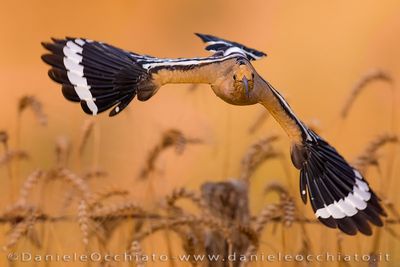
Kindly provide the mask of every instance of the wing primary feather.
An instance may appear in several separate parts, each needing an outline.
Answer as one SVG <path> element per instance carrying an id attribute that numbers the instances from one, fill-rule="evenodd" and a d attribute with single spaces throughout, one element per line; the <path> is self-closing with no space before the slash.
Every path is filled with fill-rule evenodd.
<path id="1" fill-rule="evenodd" d="M 312 131 L 307 128 L 309 138 L 304 138 L 302 145 L 299 150 L 306 149 L 308 152 L 303 164 L 297 164 L 300 168 L 300 189 L 303 193 L 306 186 L 312 207 L 318 219 L 327 226 L 333 228 L 337 227 L 343 232 L 349 235 L 354 235 L 358 232 L 367 235 L 372 235 L 371 223 L 377 226 L 382 226 L 383 222 L 380 216 L 385 216 L 386 214 L 379 202 L 379 200 L 360 173 L 348 164 L 344 158 L 331 146 L 324 140 Z M 303 199 L 306 195 L 302 194 L 302 200 Z"/>
<path id="2" fill-rule="evenodd" d="M 81 38 L 76 38 L 68 37 L 65 39 L 52 39 L 53 42 L 43 42 L 42 45 L 49 53 L 42 56 L 42 60 L 53 67 L 49 70 L 49 77 L 56 82 L 62 84 L 62 92 L 65 98 L 74 102 L 80 102 L 84 112 L 93 115 L 97 114 L 114 107 L 114 109 L 109 114 L 113 116 L 120 113 L 143 88 L 146 90 L 152 89 L 151 96 L 158 87 L 153 84 L 151 74 L 138 63 L 136 58 L 130 53 L 104 43 L 92 41 Z"/>

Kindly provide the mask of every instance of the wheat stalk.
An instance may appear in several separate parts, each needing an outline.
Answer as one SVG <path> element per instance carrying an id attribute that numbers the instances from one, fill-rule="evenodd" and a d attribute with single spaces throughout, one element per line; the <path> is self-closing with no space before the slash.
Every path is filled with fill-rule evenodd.
<path id="1" fill-rule="evenodd" d="M 18 204 L 13 205 L 7 209 L 6 213 L 9 217 L 13 213 L 18 214 L 18 220 L 12 221 L 12 228 L 9 233 L 6 243 L 3 247 L 3 250 L 7 251 L 8 250 L 17 244 L 17 243 L 23 236 L 27 236 L 29 232 L 33 227 L 35 223 L 38 216 L 38 213 L 34 207 L 20 204 L 16 203 Z"/>
<path id="2" fill-rule="evenodd" d="M 136 265 L 136 267 L 144 267 L 145 265 L 145 264 L 142 259 L 143 251 L 139 242 L 140 241 L 134 240 L 132 242 L 129 250 L 131 255 L 134 257 Z"/>
<path id="3" fill-rule="evenodd" d="M 341 112 L 341 116 L 343 119 L 346 118 L 353 104 L 357 98 L 366 87 L 369 84 L 374 81 L 378 81 L 379 80 L 390 83 L 394 82 L 391 76 L 381 70 L 372 70 L 365 75 L 356 83 L 351 91 L 350 95 L 347 100 L 346 100 Z"/>
<path id="4" fill-rule="evenodd" d="M 65 179 L 68 182 L 82 195 L 83 199 L 89 202 L 91 201 L 92 195 L 92 194 L 86 182 L 81 177 L 67 169 L 64 168 L 59 170 L 58 175 Z"/>
<path id="5" fill-rule="evenodd" d="M 337 249 L 340 254 L 344 253 L 343 252 L 343 234 L 340 232 L 338 232 L 337 235 Z M 342 259 L 339 261 L 339 265 L 340 267 L 345 266 L 350 266 L 350 264 Z"/>
<path id="6" fill-rule="evenodd" d="M 8 139 L 9 137 L 7 132 L 5 131 L 0 131 L 0 143 L 2 143 L 6 149 L 7 150 Z"/>
<path id="7" fill-rule="evenodd" d="M 277 139 L 278 141 L 278 136 L 274 135 L 267 137 L 258 141 L 250 146 L 242 159 L 241 165 L 242 167 L 240 176 L 242 180 L 248 181 L 257 168 L 259 166 L 265 161 L 269 159 L 275 158 L 281 155 L 281 153 L 275 150 L 272 145 Z"/>
<path id="8" fill-rule="evenodd" d="M 274 218 L 279 217 L 281 213 L 279 205 L 274 204 L 270 204 L 266 206 L 265 206 L 257 217 L 253 225 L 253 228 L 256 233 L 261 234 L 266 224 L 272 220 Z"/>
<path id="9" fill-rule="evenodd" d="M 88 180 L 92 179 L 105 177 L 109 175 L 108 174 L 106 171 L 99 169 L 93 169 L 84 173 L 82 176 L 84 180 Z"/>
<path id="10" fill-rule="evenodd" d="M 136 240 L 141 240 L 146 237 L 160 230 L 173 228 L 177 226 L 184 225 L 196 224 L 205 226 L 216 231 L 220 231 L 229 244 L 231 243 L 230 234 L 230 229 L 220 220 L 210 217 L 199 217 L 192 215 L 185 215 L 187 216 L 182 216 L 176 219 L 161 221 L 159 223 L 151 225 L 149 229 L 145 230 L 142 232 L 138 233 L 135 237 Z"/>
<path id="11" fill-rule="evenodd" d="M 267 111 L 263 110 L 262 110 L 257 117 L 253 123 L 249 128 L 248 130 L 249 134 L 252 134 L 256 132 L 262 125 L 267 119 L 269 117 L 269 113 Z"/>
<path id="12" fill-rule="evenodd" d="M 170 195 L 166 196 L 166 200 L 167 204 L 171 207 L 174 206 L 176 201 L 183 198 L 191 200 L 191 201 L 199 207 L 202 211 L 206 211 L 208 209 L 206 204 L 198 194 L 194 191 L 189 190 L 183 187 L 182 188 L 174 189 Z"/>
<path id="13" fill-rule="evenodd" d="M 69 139 L 65 136 L 59 136 L 56 140 L 55 148 L 56 160 L 57 164 L 61 167 L 66 166 L 70 153 L 71 149 L 71 145 Z"/>
<path id="14" fill-rule="evenodd" d="M 245 253 L 245 261 L 240 264 L 241 267 L 248 266 L 249 260 L 250 259 L 252 255 L 256 255 L 257 253 L 258 247 L 254 245 L 250 245 L 247 249 Z"/>
<path id="15" fill-rule="evenodd" d="M 378 267 L 379 258 L 377 254 L 378 253 L 370 253 L 370 258 L 368 263 L 368 267 Z M 349 263 L 348 266 L 350 266 Z"/>
<path id="16" fill-rule="evenodd" d="M 309 266 L 310 262 L 307 258 L 308 257 L 306 256 L 311 254 L 310 241 L 308 237 L 309 236 L 304 235 L 304 226 L 302 226 L 303 230 L 303 234 L 301 242 L 301 246 L 299 251 L 298 254 L 303 256 L 306 260 L 307 261 L 304 261 L 302 265 L 305 266 Z"/>
<path id="17" fill-rule="evenodd" d="M 399 138 L 395 135 L 391 134 L 382 134 L 373 139 L 366 147 L 364 151 L 354 160 L 353 165 L 359 170 L 363 173 L 365 172 L 368 166 L 374 165 L 378 165 L 378 157 L 377 153 L 381 147 L 382 147 L 387 144 L 391 143 L 395 143 L 399 142 Z"/>
<path id="18" fill-rule="evenodd" d="M 277 182 L 271 182 L 271 183 L 267 185 L 264 192 L 266 194 L 270 192 L 277 192 L 279 195 L 279 206 L 282 212 L 281 219 L 285 227 L 289 227 L 292 225 L 296 218 L 296 207 L 295 202 L 291 196 L 290 197 L 289 191 L 286 187 L 281 184 Z"/>
<path id="19" fill-rule="evenodd" d="M 87 246 L 89 242 L 89 215 L 88 206 L 85 200 L 81 200 L 79 203 L 78 208 L 78 222 L 83 236 L 82 241 L 83 242 L 85 246 Z"/>
<path id="20" fill-rule="evenodd" d="M 6 165 L 12 161 L 15 160 L 25 160 L 29 159 L 29 156 L 27 152 L 22 150 L 9 150 L 4 153 L 4 154 L 0 156 L 0 166 L 2 166 Z"/>
<path id="21" fill-rule="evenodd" d="M 20 114 L 25 110 L 29 108 L 32 110 L 36 118 L 41 125 L 46 125 L 47 123 L 47 117 L 45 113 L 44 112 L 42 103 L 34 96 L 24 96 L 19 99 L 18 106 L 18 113 Z"/>
<path id="22" fill-rule="evenodd" d="M 19 199 L 20 200 L 16 201 L 22 205 L 26 205 L 28 202 L 27 200 L 29 195 L 32 190 L 33 187 L 37 184 L 39 180 L 42 176 L 43 172 L 40 170 L 36 170 L 29 175 L 23 184 L 20 189 L 20 194 Z"/>
<path id="23" fill-rule="evenodd" d="M 111 198 L 118 196 L 127 196 L 129 195 L 129 191 L 128 190 L 113 188 L 106 188 L 102 191 L 98 192 L 97 191 L 94 195 L 90 204 L 91 207 L 103 204 L 101 203 Z"/>
<path id="24" fill-rule="evenodd" d="M 292 225 L 296 217 L 296 207 L 293 198 L 286 194 L 281 194 L 280 199 L 280 203 L 282 210 L 282 219 L 284 226 L 289 227 Z"/>
<path id="25" fill-rule="evenodd" d="M 194 138 L 190 138 L 186 137 L 181 131 L 174 129 L 169 130 L 165 131 L 162 135 L 160 142 L 152 149 L 148 155 L 145 165 L 140 173 L 139 178 L 144 179 L 148 177 L 155 169 L 155 164 L 157 160 L 163 151 L 170 147 L 174 146 L 177 154 L 182 154 L 185 148 L 189 144 L 198 144 L 202 142 L 200 139 Z"/>
<path id="26" fill-rule="evenodd" d="M 86 119 L 88 120 L 85 120 L 81 130 L 81 135 L 78 148 L 79 154 L 80 155 L 82 155 L 84 150 L 85 149 L 88 142 L 90 136 L 93 131 L 94 125 L 95 124 L 94 120 L 90 119 Z"/>
<path id="27" fill-rule="evenodd" d="M 97 217 L 106 218 L 117 217 L 122 215 L 137 214 L 141 214 L 146 215 L 147 213 L 143 208 L 136 203 L 134 202 L 125 202 L 123 203 L 111 204 L 106 206 L 94 207 L 92 211 L 92 217 Z"/>

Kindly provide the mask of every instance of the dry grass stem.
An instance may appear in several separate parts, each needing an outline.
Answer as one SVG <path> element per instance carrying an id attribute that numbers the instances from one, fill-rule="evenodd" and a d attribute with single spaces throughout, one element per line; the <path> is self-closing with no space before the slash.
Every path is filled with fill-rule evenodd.
<path id="1" fill-rule="evenodd" d="M 59 173 L 58 174 L 74 187 L 82 196 L 84 200 L 90 202 L 92 195 L 88 185 L 87 185 L 86 181 L 76 174 L 67 169 L 61 169 Z"/>
<path id="2" fill-rule="evenodd" d="M 388 197 L 382 197 L 382 201 L 385 206 L 392 214 L 397 220 L 400 220 L 400 214 L 393 202 L 388 199 L 386 198 Z"/>
<path id="3" fill-rule="evenodd" d="M 368 263 L 368 267 L 377 267 L 379 266 L 378 262 L 379 264 L 379 256 L 375 253 L 370 253 L 370 258 Z"/>
<path id="4" fill-rule="evenodd" d="M 6 165 L 7 164 L 14 160 L 25 160 L 29 159 L 29 157 L 28 153 L 22 150 L 8 150 L 0 156 L 0 166 Z"/>
<path id="5" fill-rule="evenodd" d="M 363 152 L 357 157 L 353 163 L 354 166 L 363 173 L 366 171 L 369 166 L 373 165 L 378 166 L 379 164 L 378 160 L 379 158 L 378 152 L 380 148 L 387 144 L 392 143 L 397 143 L 399 142 L 399 138 L 395 135 L 391 134 L 383 134 L 379 136 L 378 136 L 371 141 L 367 146 Z"/>
<path id="6" fill-rule="evenodd" d="M 82 176 L 84 180 L 89 180 L 98 178 L 102 178 L 108 176 L 108 173 L 106 171 L 99 169 L 95 168 L 95 169 L 90 170 L 84 173 Z"/>
<path id="7" fill-rule="evenodd" d="M 284 226 L 289 227 L 292 225 L 296 218 L 296 208 L 295 203 L 292 197 L 286 194 L 281 194 L 280 199 L 280 204 L 282 208 L 282 219 Z"/>
<path id="8" fill-rule="evenodd" d="M 202 142 L 200 139 L 194 138 L 187 138 L 181 131 L 174 129 L 170 129 L 163 133 L 162 137 L 159 143 L 152 149 L 148 155 L 144 168 L 140 172 L 139 178 L 146 179 L 149 175 L 151 173 L 155 170 L 155 164 L 161 153 L 165 150 L 170 147 L 175 147 L 176 152 L 179 154 L 183 153 L 185 147 L 189 144 L 198 144 Z"/>
<path id="9" fill-rule="evenodd" d="M 98 205 L 102 205 L 103 202 L 109 199 L 117 196 L 121 196 L 125 197 L 129 195 L 129 191 L 128 190 L 112 188 L 106 188 L 102 191 L 98 192 L 97 191 L 94 195 L 92 199 L 92 203 L 89 205 L 92 207 Z"/>
<path id="10" fill-rule="evenodd" d="M 278 140 L 278 136 L 275 135 L 262 139 L 255 143 L 250 146 L 245 155 L 242 159 L 241 165 L 242 165 L 240 178 L 248 181 L 257 168 L 264 162 L 269 159 L 276 158 L 282 154 L 274 148 L 272 144 L 277 140 Z"/>
<path id="11" fill-rule="evenodd" d="M 250 262 L 251 257 L 252 255 L 256 255 L 258 250 L 258 247 L 253 245 L 250 245 L 247 249 L 245 255 L 245 260 L 246 258 L 245 262 L 242 262 L 241 267 L 248 266 L 248 265 Z"/>
<path id="12" fill-rule="evenodd" d="M 271 192 L 277 192 L 279 194 L 288 194 L 288 190 L 284 185 L 279 182 L 277 182 L 273 181 L 266 185 L 265 190 L 264 188 L 264 193 L 267 194 Z"/>
<path id="13" fill-rule="evenodd" d="M 255 133 L 263 124 L 267 119 L 269 117 L 269 113 L 267 111 L 263 110 L 262 110 L 257 117 L 251 126 L 249 127 L 248 132 L 251 134 Z"/>
<path id="14" fill-rule="evenodd" d="M 56 157 L 56 161 L 59 166 L 66 166 L 68 161 L 69 156 L 71 151 L 71 144 L 69 139 L 65 136 L 59 136 L 56 140 L 55 151 Z"/>
<path id="15" fill-rule="evenodd" d="M 33 207 L 21 206 L 15 206 L 10 208 L 8 212 L 16 212 L 20 213 L 22 212 L 21 216 L 22 220 L 15 221 L 11 224 L 12 228 L 8 235 L 7 241 L 3 248 L 3 249 L 7 251 L 17 244 L 18 241 L 24 236 L 28 236 L 29 231 L 31 230 L 35 223 L 38 215 Z"/>
<path id="16" fill-rule="evenodd" d="M 7 145 L 9 136 L 8 135 L 6 131 L 0 131 L 0 143 L 2 143 L 5 147 L 6 149 Z"/>
<path id="17" fill-rule="evenodd" d="M 281 184 L 277 182 L 272 182 L 266 186 L 265 191 L 266 194 L 270 192 L 275 192 L 279 194 L 279 206 L 282 212 L 281 219 L 285 227 L 290 227 L 296 219 L 297 215 L 296 214 L 296 207 L 294 199 L 290 196 L 289 191 L 286 187 Z"/>
<path id="18" fill-rule="evenodd" d="M 41 125 L 46 125 L 47 123 L 47 117 L 45 113 L 44 112 L 42 104 L 35 96 L 25 96 L 21 97 L 18 103 L 18 113 L 21 114 L 24 110 L 28 109 L 28 108 L 32 110 L 36 118 Z"/>
<path id="19" fill-rule="evenodd" d="M 79 154 L 82 155 L 84 150 L 87 145 L 90 135 L 92 134 L 95 122 L 91 119 L 87 119 L 84 123 L 81 130 L 81 135 L 78 148 Z"/>
<path id="20" fill-rule="evenodd" d="M 87 246 L 89 243 L 89 215 L 88 206 L 85 200 L 81 200 L 78 206 L 78 222 L 83 236 L 82 240 L 85 246 Z"/>
<path id="21" fill-rule="evenodd" d="M 280 206 L 276 204 L 270 204 L 265 207 L 262 210 L 255 220 L 253 227 L 254 231 L 260 234 L 263 230 L 266 224 L 269 222 L 274 218 L 280 217 L 281 213 Z"/>
<path id="22" fill-rule="evenodd" d="M 195 236 L 191 233 L 187 232 L 189 233 L 181 234 L 180 236 L 183 241 L 184 241 L 182 245 L 183 248 L 186 254 L 191 256 L 190 258 L 190 262 L 192 265 L 193 266 L 197 266 L 197 262 L 194 260 L 193 255 L 197 254 L 199 245 L 200 245 L 198 241 Z"/>
<path id="23" fill-rule="evenodd" d="M 229 243 L 230 239 L 230 229 L 224 223 L 219 220 L 209 216 L 205 217 L 199 217 L 191 215 L 183 216 L 177 219 L 161 221 L 158 223 L 151 225 L 150 228 L 136 234 L 135 239 L 137 240 L 141 240 L 146 237 L 160 230 L 168 229 L 172 229 L 177 226 L 186 225 L 190 225 L 194 224 L 197 225 L 201 225 L 220 232 Z"/>
<path id="24" fill-rule="evenodd" d="M 121 203 L 106 205 L 108 206 L 103 206 L 99 207 L 97 206 L 93 208 L 92 213 L 92 217 L 107 218 L 117 217 L 119 216 L 137 214 L 146 215 L 146 211 L 140 206 L 136 203 L 131 201 L 127 202 Z"/>
<path id="25" fill-rule="evenodd" d="M 336 238 L 337 244 L 337 248 L 338 252 L 342 254 L 344 250 L 343 249 L 343 234 L 340 232 L 338 232 L 337 235 L 337 240 Z M 342 259 L 339 262 L 339 267 L 344 267 L 344 266 L 348 267 L 352 266 L 347 262 Z"/>
<path id="26" fill-rule="evenodd" d="M 390 83 L 394 82 L 393 81 L 392 77 L 387 73 L 381 70 L 372 70 L 365 75 L 356 83 L 351 91 L 350 95 L 346 101 L 343 107 L 341 112 L 341 116 L 343 119 L 346 118 L 353 104 L 357 98 L 361 93 L 371 82 L 376 81 L 384 81 Z"/>
<path id="27" fill-rule="evenodd" d="M 391 226 L 387 226 L 384 228 L 386 232 L 398 241 L 400 241 L 400 236 Z"/>
<path id="28" fill-rule="evenodd" d="M 202 199 L 197 193 L 197 192 L 189 190 L 183 187 L 178 189 L 174 189 L 172 193 L 166 197 L 166 201 L 169 206 L 174 206 L 176 201 L 183 198 L 191 200 L 194 204 L 195 204 L 203 211 L 207 210 L 207 206 L 206 205 Z"/>
<path id="29" fill-rule="evenodd" d="M 303 257 L 307 259 L 307 255 L 309 255 L 312 253 L 310 245 L 310 241 L 308 237 L 304 234 L 304 230 L 301 242 L 301 246 L 299 251 L 298 254 L 303 256 Z M 305 260 L 302 265 L 305 266 L 309 266 L 309 260 Z"/>
<path id="30" fill-rule="evenodd" d="M 145 265 L 145 264 L 142 259 L 143 253 L 141 246 L 139 242 L 140 241 L 135 240 L 133 241 L 132 242 L 130 248 L 130 254 L 134 257 L 135 261 L 136 267 L 144 267 Z"/>
<path id="31" fill-rule="evenodd" d="M 39 180 L 42 176 L 43 172 L 39 170 L 36 170 L 30 174 L 23 184 L 20 189 L 20 194 L 19 199 L 20 200 L 16 201 L 22 205 L 26 205 L 28 203 L 28 199 L 29 195 L 33 188 L 38 182 Z"/>

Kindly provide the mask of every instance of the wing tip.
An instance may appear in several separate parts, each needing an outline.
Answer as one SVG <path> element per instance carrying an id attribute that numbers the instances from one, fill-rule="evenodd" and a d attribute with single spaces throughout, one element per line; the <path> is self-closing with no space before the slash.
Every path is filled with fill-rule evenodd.
<path id="1" fill-rule="evenodd" d="M 347 161 L 331 146 L 324 140 L 315 134 L 310 132 L 311 136 L 316 140 L 307 141 L 305 144 L 308 149 L 308 156 L 304 165 L 300 173 L 300 189 L 303 190 L 307 187 L 302 183 L 306 183 L 312 205 L 314 211 L 321 222 L 331 228 L 336 228 L 348 235 L 354 235 L 359 232 L 368 236 L 372 235 L 372 224 L 379 227 L 383 226 L 383 218 L 386 214 L 378 198 L 360 173 L 347 163 Z M 310 181 L 304 181 L 305 177 L 310 177 Z M 337 227 L 333 227 L 336 223 Z"/>
<path id="2" fill-rule="evenodd" d="M 213 37 L 213 36 L 206 34 L 204 34 L 196 32 L 194 34 L 199 37 L 202 41 L 206 43 L 207 41 L 207 39 L 211 38 L 209 37 Z"/>

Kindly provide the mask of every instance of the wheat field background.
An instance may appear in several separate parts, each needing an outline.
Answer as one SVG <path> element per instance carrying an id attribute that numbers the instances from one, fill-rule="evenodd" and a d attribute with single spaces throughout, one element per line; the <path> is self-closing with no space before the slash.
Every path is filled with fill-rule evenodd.
<path id="1" fill-rule="evenodd" d="M 302 224 L 294 221 L 290 227 L 280 221 L 268 221 L 259 238 L 258 253 L 312 253 L 372 254 L 389 253 L 391 261 L 378 263 L 366 262 L 288 263 L 293 266 L 400 266 L 400 247 L 399 206 L 400 146 L 395 141 L 399 134 L 400 74 L 400 1 L 310 1 L 302 2 L 280 1 L 179 1 L 75 1 L 9 1 L 1 0 L 0 19 L 0 130 L 3 144 L 0 151 L 0 243 L 5 249 L 0 255 L 0 266 L 66 266 L 65 262 L 11 262 L 7 260 L 7 253 L 28 251 L 38 254 L 84 253 L 90 251 L 121 253 L 131 249 L 136 230 L 145 232 L 158 223 L 146 216 L 165 213 L 165 203 L 179 187 L 198 193 L 202 184 L 238 178 L 243 170 L 242 158 L 251 144 L 267 136 L 279 136 L 273 147 L 281 155 L 263 163 L 250 178 L 249 199 L 251 215 L 256 216 L 269 204 L 280 202 L 279 194 L 264 194 L 265 186 L 273 182 L 284 186 L 302 218 L 315 220 L 310 207 L 301 203 L 298 190 L 298 172 L 290 163 L 288 140 L 278 124 L 269 117 L 257 124 L 257 129 L 248 132 L 263 112 L 262 106 L 237 107 L 229 105 L 217 98 L 208 86 L 166 85 L 148 102 L 133 101 L 125 112 L 111 119 L 105 114 L 93 118 L 85 115 L 78 105 L 65 101 L 58 86 L 47 77 L 48 67 L 39 59 L 44 50 L 39 43 L 53 37 L 75 36 L 103 41 L 131 51 L 162 57 L 195 57 L 208 55 L 194 32 L 211 34 L 242 43 L 268 53 L 268 57 L 253 63 L 258 72 L 282 92 L 299 117 L 313 127 L 350 161 L 358 163 L 364 159 L 366 178 L 384 201 L 389 221 L 382 229 L 374 229 L 374 235 L 349 237 L 315 223 Z M 108 208 L 107 213 L 125 203 L 127 212 L 149 211 L 140 221 L 130 218 L 117 221 L 106 242 L 99 242 L 93 233 L 98 230 L 91 221 L 86 202 L 80 200 L 86 189 L 97 198 L 107 198 L 98 207 Z M 135 249 L 144 253 L 184 254 L 182 236 L 167 227 L 134 243 Z M 24 206 L 34 206 L 35 210 L 59 220 L 34 219 L 29 228 L 10 214 L 27 211 L 17 205 L 22 196 Z M 150 155 L 166 132 L 172 134 L 173 149 L 166 149 L 155 158 L 154 165 L 148 163 Z M 383 145 L 373 156 L 367 147 L 381 136 L 392 137 L 393 142 Z M 202 211 L 184 199 L 178 206 L 194 216 Z M 146 266 L 190 266 L 189 262 L 148 262 Z M 355 97 L 345 118 L 340 114 L 353 93 Z M 53 172 L 62 166 L 65 179 L 52 178 Z M 99 266 L 103 264 L 72 262 L 69 266 Z M 141 263 L 111 263 L 103 266 L 134 266 Z M 36 184 L 31 174 L 37 170 L 42 172 Z M 361 80 L 365 82 L 358 94 L 353 92 Z M 139 175 L 146 166 L 151 169 L 144 178 Z M 253 262 L 248 266 L 265 266 L 266 262 Z M 270 266 L 281 266 L 283 262 L 273 262 Z M 24 183 L 31 176 L 32 183 Z"/>

